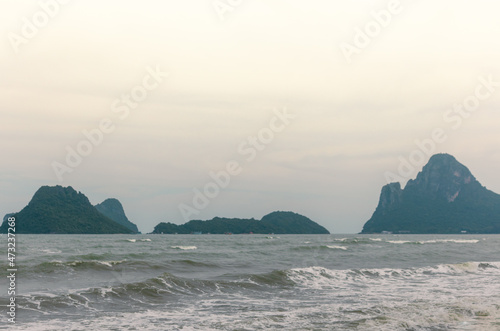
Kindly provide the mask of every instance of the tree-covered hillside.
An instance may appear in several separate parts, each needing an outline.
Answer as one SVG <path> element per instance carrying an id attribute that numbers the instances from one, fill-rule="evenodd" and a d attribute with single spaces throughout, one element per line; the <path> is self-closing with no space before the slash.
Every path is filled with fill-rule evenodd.
<path id="1" fill-rule="evenodd" d="M 125 233 L 132 233 L 133 231 L 119 224 L 102 214 L 93 207 L 86 196 L 70 187 L 54 186 L 56 187 L 43 186 L 37 191 L 28 205 L 19 212 L 12 215 L 16 220 L 16 233 L 35 234 L 48 234 L 52 233 L 61 234 L 102 234 Z M 0 233 L 6 233 L 7 229 L 7 224 L 5 220 L 0 228 Z"/>
<path id="2" fill-rule="evenodd" d="M 200 233 L 222 234 L 226 233 L 241 234 L 246 234 L 250 233 L 259 234 L 267 234 L 271 233 L 282 234 L 329 234 L 328 230 L 304 216 L 290 212 L 274 212 L 263 217 L 262 220 L 229 218 L 221 218 L 217 217 L 211 220 L 204 221 L 198 220 L 190 221 L 182 225 L 178 225 L 171 223 L 160 223 L 154 229 L 153 233 L 162 234 L 181 234 Z"/>
<path id="3" fill-rule="evenodd" d="M 403 190 L 398 182 L 390 184 L 383 187 L 378 206 L 370 220 L 365 223 L 362 233 L 379 233 L 385 231 L 396 233 L 421 233 L 425 234 L 436 233 L 444 234 L 463 233 L 500 233 L 500 196 L 482 186 L 465 166 L 458 162 L 453 156 L 446 154 L 437 154 L 432 157 L 414 181 L 410 180 Z"/>

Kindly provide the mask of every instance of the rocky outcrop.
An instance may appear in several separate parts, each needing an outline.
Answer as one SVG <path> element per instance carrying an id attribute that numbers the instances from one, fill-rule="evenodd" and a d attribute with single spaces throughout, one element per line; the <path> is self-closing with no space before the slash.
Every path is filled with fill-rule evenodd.
<path id="1" fill-rule="evenodd" d="M 401 201 L 402 191 L 400 183 L 391 183 L 391 184 L 384 186 L 380 196 L 378 209 L 379 208 L 382 210 L 389 211 L 394 209 L 398 206 Z"/>
<path id="2" fill-rule="evenodd" d="M 416 179 L 409 181 L 405 189 L 412 191 L 421 193 L 437 199 L 445 199 L 449 202 L 453 202 L 460 194 L 461 190 L 466 186 L 471 185 L 481 185 L 471 173 L 468 168 L 457 161 L 453 156 L 446 154 L 437 154 L 432 157 L 428 163 L 418 175 Z"/>
<path id="3" fill-rule="evenodd" d="M 222 234 L 226 233 L 239 234 L 246 234 L 250 233 L 259 234 L 267 234 L 271 233 L 282 234 L 329 234 L 329 231 L 320 225 L 306 217 L 292 212 L 288 212 L 278 211 L 264 216 L 262 220 L 248 219 L 221 218 L 217 217 L 211 220 L 204 221 L 198 220 L 193 220 L 181 225 L 177 225 L 172 223 L 160 223 L 154 229 L 153 233 L 160 234 L 180 234 L 201 233 Z"/>
<path id="4" fill-rule="evenodd" d="M 438 154 L 431 157 L 429 161 L 415 179 L 409 181 L 403 191 L 398 183 L 392 183 L 383 187 L 378 205 L 372 217 L 366 222 L 361 233 L 379 233 L 383 232 L 408 233 L 500 233 L 500 195 L 488 190 L 480 184 L 467 167 L 460 163 L 452 156 L 448 154 Z"/>
<path id="5" fill-rule="evenodd" d="M 28 205 L 19 212 L 10 216 L 16 217 L 16 233 L 27 234 L 99 234 L 132 233 L 132 231 L 100 213 L 90 203 L 87 197 L 80 192 L 75 191 L 72 187 L 53 186 L 55 187 L 42 186 L 34 195 Z M 0 229 L 0 233 L 6 233 L 7 229 L 7 222 L 4 221 Z"/>
<path id="6" fill-rule="evenodd" d="M 133 223 L 129 221 L 125 214 L 123 207 L 119 200 L 112 198 L 110 198 L 95 206 L 96 209 L 104 215 L 108 217 L 118 223 L 126 227 L 135 233 L 139 233 L 137 226 Z"/>

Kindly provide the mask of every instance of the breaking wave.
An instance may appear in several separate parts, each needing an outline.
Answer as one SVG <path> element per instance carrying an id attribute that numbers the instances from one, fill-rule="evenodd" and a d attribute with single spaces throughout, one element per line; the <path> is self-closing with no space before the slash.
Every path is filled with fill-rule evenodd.
<path id="1" fill-rule="evenodd" d="M 235 280 L 208 280 L 183 278 L 167 273 L 146 280 L 142 282 L 119 284 L 109 287 L 88 288 L 61 295 L 37 293 L 21 299 L 20 305 L 28 309 L 56 308 L 62 305 L 67 307 L 79 304 L 85 305 L 89 302 L 105 304 L 109 300 L 123 301 L 127 298 L 142 304 L 154 305 L 167 300 L 172 296 L 185 295 L 199 295 L 209 293 L 228 294 L 250 289 L 260 291 L 266 291 L 276 288 L 302 287 L 312 289 L 343 286 L 347 288 L 353 285 L 359 286 L 363 284 L 368 285 L 379 280 L 410 280 L 429 278 L 437 276 L 484 275 L 493 275 L 500 278 L 500 262 L 468 262 L 456 264 L 445 264 L 421 268 L 397 269 L 359 269 L 337 270 L 318 267 L 297 268 L 260 274 L 239 275 Z M 83 268 L 110 268 L 114 265 L 125 263 L 127 261 L 90 261 L 84 262 L 77 261 L 64 263 L 57 262 L 45 263 L 39 266 L 48 269 L 56 269 L 61 265 Z M 174 262 L 190 265 L 198 265 L 201 263 L 188 260 L 179 260 Z"/>
<path id="2" fill-rule="evenodd" d="M 291 330 L 309 329 L 319 315 L 322 324 L 316 325 L 318 330 L 331 330 L 334 324 L 338 329 L 375 330 L 395 329 L 424 330 L 439 329 L 439 323 L 461 323 L 483 319 L 494 320 L 500 315 L 500 307 L 466 295 L 467 289 L 457 289 L 457 284 L 469 284 L 479 279 L 478 284 L 485 284 L 484 280 L 500 278 L 500 262 L 467 262 L 455 264 L 442 264 L 419 268 L 393 269 L 353 269 L 337 270 L 320 267 L 295 268 L 258 274 L 241 274 L 228 279 L 195 279 L 177 276 L 166 272 L 139 282 L 116 283 L 112 285 L 54 292 L 39 292 L 18 296 L 19 311 L 25 314 L 37 314 L 51 319 L 55 316 L 61 320 L 86 311 L 89 316 L 100 316 L 105 310 L 108 314 L 92 320 L 96 327 L 102 327 L 101 322 L 112 316 L 131 316 L 149 314 L 154 325 L 140 329 L 154 330 L 160 327 L 160 322 L 169 320 L 178 322 L 172 329 L 199 327 L 206 330 L 267 329 L 285 325 Z M 103 268 L 127 262 L 123 261 L 88 261 L 81 266 Z M 112 325 L 127 329 L 131 327 L 129 323 L 142 323 L 140 319 L 127 320 L 114 317 Z M 464 296 L 448 304 L 446 310 L 440 307 L 445 292 L 449 297 Z M 192 304 L 204 306 L 197 313 L 196 318 L 186 319 L 186 312 L 193 309 Z M 171 262 L 195 266 L 201 263 L 188 260 L 177 260 Z M 307 293 L 300 305 L 295 304 L 300 293 Z M 245 307 L 253 307 L 259 311 L 260 321 L 252 317 L 257 312 Z M 74 319 L 75 329 L 83 328 Z M 345 300 L 352 301 L 348 309 L 345 305 Z M 239 315 L 238 321 L 233 321 L 234 313 Z M 397 287 L 401 292 L 392 292 Z M 368 302 L 363 298 L 372 298 Z M 187 299 L 191 303 L 186 307 Z M 421 317 L 424 311 L 427 317 Z M 220 314 L 214 313 L 222 309 Z M 65 264 L 73 267 L 72 263 Z"/>
<path id="3" fill-rule="evenodd" d="M 171 246 L 172 249 L 183 250 L 196 250 L 198 249 L 197 246 Z"/>
<path id="4" fill-rule="evenodd" d="M 435 240 L 416 241 L 394 240 L 387 240 L 386 242 L 394 244 L 417 244 L 421 245 L 428 244 L 451 243 L 462 244 L 476 244 L 480 242 L 480 240 L 474 239 L 466 240 L 468 239 L 437 239 Z"/>

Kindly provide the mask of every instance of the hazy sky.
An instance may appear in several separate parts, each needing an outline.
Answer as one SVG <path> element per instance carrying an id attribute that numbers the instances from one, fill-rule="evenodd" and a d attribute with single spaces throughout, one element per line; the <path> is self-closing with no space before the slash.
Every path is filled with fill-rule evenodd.
<path id="1" fill-rule="evenodd" d="M 404 185 L 425 164 L 415 140 L 423 141 L 427 153 L 449 152 L 467 166 L 484 186 L 500 193 L 500 129 L 500 2 L 493 0 L 392 1 L 276 0 L 102 1 L 2 0 L 0 4 L 0 67 L 1 135 L 0 214 L 22 210 L 41 185 L 71 186 L 85 194 L 94 205 L 111 196 L 120 199 L 128 216 L 144 232 L 150 232 L 159 221 L 185 222 L 180 206 L 188 207 L 193 219 L 210 219 L 215 216 L 260 218 L 273 210 L 290 210 L 301 213 L 337 233 L 359 232 L 376 207 L 388 171 L 401 177 Z M 210 174 L 225 171 L 228 165 L 233 172 L 228 183 L 214 180 Z M 411 158 L 415 169 L 402 174 L 403 162 Z M 197 198 L 198 210 L 192 200 L 208 186 L 208 198 Z M 67 159 L 70 152 L 85 154 Z"/>

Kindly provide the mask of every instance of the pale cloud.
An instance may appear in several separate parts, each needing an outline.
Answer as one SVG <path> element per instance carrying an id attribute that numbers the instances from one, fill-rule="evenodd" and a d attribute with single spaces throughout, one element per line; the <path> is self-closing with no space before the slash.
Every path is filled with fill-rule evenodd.
<path id="1" fill-rule="evenodd" d="M 112 195 L 123 202 L 131 219 L 145 232 L 162 220 L 182 222 L 177 206 L 189 199 L 193 188 L 205 185 L 210 171 L 221 170 L 230 159 L 243 159 L 237 152 L 238 144 L 267 125 L 274 107 L 287 107 L 298 115 L 297 119 L 251 163 L 243 165 L 243 172 L 200 216 L 259 217 L 277 208 L 302 212 L 336 232 L 358 232 L 376 205 L 385 172 L 396 170 L 399 156 L 407 156 L 415 147 L 415 139 L 426 139 L 434 128 L 444 128 L 450 137 L 435 150 L 450 153 L 469 166 L 486 186 L 500 192 L 500 183 L 494 165 L 500 161 L 497 149 L 500 89 L 455 131 L 442 119 L 444 113 L 473 92 L 479 77 L 491 75 L 500 82 L 499 3 L 491 1 L 400 1 L 403 10 L 348 65 L 338 45 L 353 40 L 356 26 L 362 28 L 372 19 L 371 12 L 385 9 L 390 1 L 313 1 L 284 0 L 243 2 L 222 21 L 209 1 L 71 1 L 62 7 L 54 18 L 15 53 L 5 33 L 21 33 L 23 17 L 30 19 L 40 8 L 39 3 L 29 1 L 1 2 L 0 22 L 4 34 L 0 46 L 1 149 L 3 153 L 1 184 L 1 214 L 20 209 L 25 205 L 38 186 L 60 184 L 50 167 L 52 161 L 64 159 L 67 146 L 74 146 L 83 138 L 82 131 L 96 128 L 102 118 L 110 118 L 117 128 L 62 182 L 86 193 L 94 204 Z M 123 121 L 112 110 L 112 102 L 141 82 L 147 66 L 159 66 L 170 75 Z"/>

